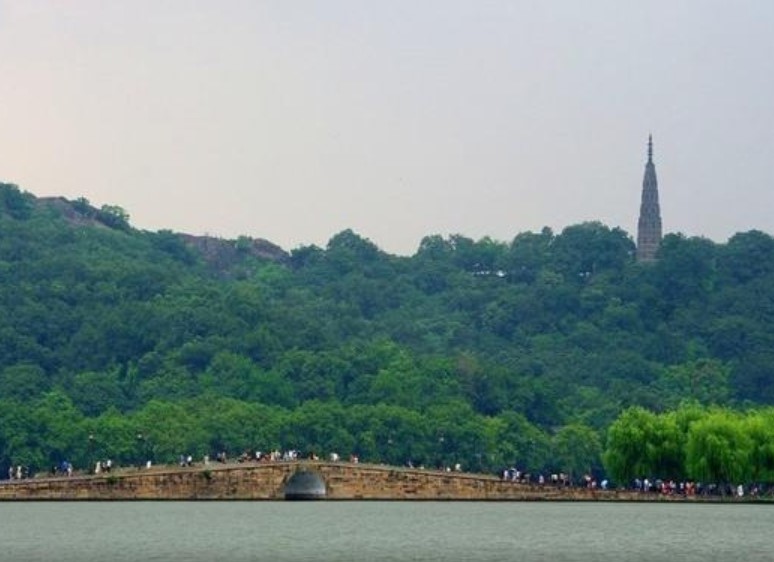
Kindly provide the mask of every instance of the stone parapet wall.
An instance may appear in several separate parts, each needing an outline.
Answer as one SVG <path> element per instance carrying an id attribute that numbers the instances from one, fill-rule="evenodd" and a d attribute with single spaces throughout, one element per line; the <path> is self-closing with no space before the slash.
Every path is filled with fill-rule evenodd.
<path id="1" fill-rule="evenodd" d="M 284 500 L 285 484 L 298 471 L 311 471 L 320 476 L 325 484 L 326 498 L 333 500 L 449 500 L 496 501 L 707 501 L 704 497 L 663 496 L 626 491 L 591 490 L 547 485 L 542 486 L 505 481 L 493 476 L 360 464 L 302 461 L 255 464 L 217 465 L 180 468 L 129 469 L 101 475 L 7 481 L 0 482 L 0 500 Z"/>
<path id="2" fill-rule="evenodd" d="M 3 483 L 0 487 L 0 500 L 174 500 L 283 499 L 284 481 L 291 471 L 288 465 L 248 465 L 232 467 L 200 467 L 177 469 L 126 470 L 92 476 L 77 476 L 69 478 L 33 479 Z"/>

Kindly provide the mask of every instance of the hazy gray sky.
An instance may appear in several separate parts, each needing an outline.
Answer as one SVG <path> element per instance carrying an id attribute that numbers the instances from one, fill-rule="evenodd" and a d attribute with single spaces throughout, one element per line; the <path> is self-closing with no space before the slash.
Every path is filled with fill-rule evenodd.
<path id="1" fill-rule="evenodd" d="M 648 132 L 653 132 L 665 231 L 707 236 L 718 241 L 754 228 L 774 233 L 774 2 L 767 0 L 514 0 L 508 1 L 294 0 L 0 0 L 0 178 L 39 196 L 87 197 L 94 205 L 115 204 L 128 210 L 133 226 L 235 238 L 239 235 L 266 238 L 288 249 L 311 243 L 324 245 L 333 234 L 349 227 L 391 253 L 412 254 L 424 235 L 453 233 L 509 241 L 519 232 L 595 220 L 635 233 Z"/>

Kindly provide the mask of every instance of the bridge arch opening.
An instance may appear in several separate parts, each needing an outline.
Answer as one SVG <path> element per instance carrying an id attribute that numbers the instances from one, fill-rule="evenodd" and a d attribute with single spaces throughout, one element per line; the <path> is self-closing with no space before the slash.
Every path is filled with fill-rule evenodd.
<path id="1" fill-rule="evenodd" d="M 286 500 L 311 500 L 324 499 L 327 494 L 327 488 L 324 479 L 318 472 L 310 470 L 301 470 L 294 473 L 286 482 L 284 488 L 284 496 Z"/>

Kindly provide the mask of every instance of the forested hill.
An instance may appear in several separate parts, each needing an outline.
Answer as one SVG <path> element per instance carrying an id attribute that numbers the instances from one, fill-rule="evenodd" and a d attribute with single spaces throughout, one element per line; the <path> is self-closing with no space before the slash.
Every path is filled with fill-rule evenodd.
<path id="1" fill-rule="evenodd" d="M 180 454 L 294 447 L 305 451 L 355 453 L 369 460 L 433 465 L 455 463 L 487 469 L 516 463 L 533 468 L 577 470 L 598 465 L 603 432 L 625 407 L 638 404 L 660 412 L 688 399 L 729 406 L 774 402 L 774 238 L 757 231 L 736 234 L 725 244 L 673 234 L 665 236 L 657 263 L 645 266 L 634 261 L 634 243 L 625 231 L 594 222 L 573 225 L 560 232 L 519 233 L 512 242 L 428 235 L 412 257 L 392 256 L 349 230 L 334 235 L 325 248 L 302 247 L 287 253 L 266 241 L 244 238 L 228 241 L 133 229 L 121 207 L 93 208 L 86 200 L 38 199 L 9 184 L 0 184 L 0 467 L 22 462 L 39 468 L 66 459 L 86 465 L 97 454 L 132 463 L 139 454 L 170 461 Z"/>

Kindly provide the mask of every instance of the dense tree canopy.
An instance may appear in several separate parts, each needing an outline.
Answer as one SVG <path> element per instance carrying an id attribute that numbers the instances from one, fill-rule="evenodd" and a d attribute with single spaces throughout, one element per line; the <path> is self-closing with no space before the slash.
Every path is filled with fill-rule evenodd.
<path id="1" fill-rule="evenodd" d="M 774 482 L 774 408 L 769 407 L 742 412 L 715 406 L 705 409 L 695 402 L 685 402 L 675 410 L 657 414 L 647 411 L 640 407 L 632 407 L 623 412 L 609 428 L 604 460 L 607 471 L 620 483 L 626 484 L 637 478 L 692 480 L 708 483 Z"/>
<path id="2" fill-rule="evenodd" d="M 738 233 L 725 244 L 674 234 L 666 235 L 656 264 L 637 264 L 629 234 L 596 222 L 573 225 L 560 232 L 519 233 L 510 243 L 461 236 L 426 236 L 413 256 L 391 256 L 349 229 L 333 236 L 325 248 L 306 246 L 270 258 L 252 251 L 255 241 L 244 237 L 234 241 L 198 240 L 166 231 L 152 233 L 132 229 L 126 211 L 111 204 L 95 210 L 87 201 L 41 200 L 8 184 L 0 184 L 0 468 L 19 462 L 40 469 L 67 458 L 83 466 L 104 454 L 126 464 L 146 455 L 165 463 L 180 454 L 295 447 L 306 451 L 356 453 L 369 460 L 434 465 L 460 462 L 465 468 L 495 470 L 504 466 L 578 473 L 602 470 L 602 447 L 607 437 L 605 461 L 617 478 L 652 471 L 736 478 L 728 463 L 755 455 L 755 478 L 774 477 L 774 454 L 763 414 L 703 418 L 687 428 L 682 400 L 730 409 L 773 404 L 774 240 L 763 232 Z M 627 448 L 627 439 L 647 443 L 645 456 Z M 736 441 L 742 418 L 748 438 Z M 742 448 L 729 454 L 727 442 Z"/>

